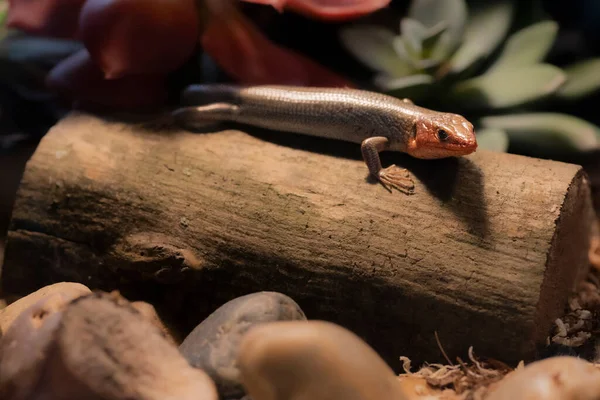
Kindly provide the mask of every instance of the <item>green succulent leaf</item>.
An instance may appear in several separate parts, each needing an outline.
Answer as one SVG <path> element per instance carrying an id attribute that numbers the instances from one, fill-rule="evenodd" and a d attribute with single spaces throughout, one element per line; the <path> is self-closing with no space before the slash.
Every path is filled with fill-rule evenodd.
<path id="1" fill-rule="evenodd" d="M 361 62 L 372 69 L 386 74 L 393 77 L 401 77 L 411 74 L 414 69 L 407 60 L 403 59 L 395 50 L 394 46 L 394 42 L 397 36 L 393 32 L 381 27 L 369 25 L 356 25 L 340 30 L 339 37 L 343 46 Z"/>
<path id="2" fill-rule="evenodd" d="M 411 49 L 411 45 L 409 44 L 407 39 L 402 35 L 394 38 L 392 45 L 396 53 L 398 58 L 399 58 L 408 65 L 409 65 L 411 69 L 410 72 L 414 72 L 420 69 L 419 66 L 420 58 L 420 53 L 417 53 L 415 49 Z M 402 76 L 409 75 L 406 74 Z"/>
<path id="3" fill-rule="evenodd" d="M 7 0 L 4 0 L 0 1 L 0 24 L 3 25 L 6 23 L 6 18 L 8 13 L 9 5 L 8 1 Z"/>
<path id="4" fill-rule="evenodd" d="M 0 40 L 4 39 L 4 37 L 8 34 L 8 30 L 6 25 L 6 21 L 8 13 L 9 6 L 8 1 L 4 0 L 3 0 L 1 1 L 0 2 Z"/>
<path id="5" fill-rule="evenodd" d="M 519 114 L 483 117 L 480 122 L 484 128 L 503 130 L 507 132 L 511 144 L 530 149 L 537 153 L 576 151 L 588 151 L 600 148 L 600 128 L 584 120 L 570 115 L 557 113 L 527 113 Z"/>
<path id="6" fill-rule="evenodd" d="M 543 21 L 531 25 L 516 32 L 508 39 L 501 53 L 489 71 L 496 70 L 499 68 L 514 67 L 539 63 L 544 60 L 554 41 L 558 30 L 558 24 L 553 21 Z"/>
<path id="7" fill-rule="evenodd" d="M 401 33 L 408 50 L 416 54 L 420 55 L 422 51 L 422 42 L 426 34 L 427 29 L 422 25 L 419 21 L 408 18 L 403 18 L 401 22 Z"/>
<path id="8" fill-rule="evenodd" d="M 376 76 L 375 83 L 381 91 L 398 98 L 408 98 L 414 101 L 424 97 L 425 94 L 430 90 L 433 79 L 431 76 L 423 74 L 417 74 L 399 78 L 394 78 L 383 75 Z"/>
<path id="9" fill-rule="evenodd" d="M 565 82 L 565 75 L 561 69 L 549 64 L 537 64 L 519 67 L 502 69 L 460 82 L 452 87 L 450 91 L 450 99 L 458 103 L 463 107 L 471 109 L 484 109 L 488 108 L 495 109 L 513 107 L 522 105 L 545 98 L 557 90 Z"/>
<path id="10" fill-rule="evenodd" d="M 563 69 L 567 76 L 567 79 L 564 85 L 562 85 L 556 93 L 556 96 L 565 100 L 575 100 L 589 95 L 600 90 L 600 58 L 592 58 L 571 65 Z"/>
<path id="11" fill-rule="evenodd" d="M 445 23 L 441 23 L 428 29 L 425 36 L 422 41 L 423 55 L 425 58 L 430 57 L 436 48 L 441 48 L 438 44 L 442 36 L 446 31 L 446 27 Z"/>
<path id="12" fill-rule="evenodd" d="M 441 60 L 450 55 L 456 48 L 459 44 L 463 35 L 468 14 L 467 6 L 465 0 L 413 0 L 408 11 L 408 17 L 418 21 L 427 28 L 432 28 L 437 27 L 441 24 L 444 24 L 446 28 L 442 36 L 447 37 L 442 41 L 438 41 L 435 48 L 431 53 Z"/>
<path id="13" fill-rule="evenodd" d="M 462 44 L 450 60 L 450 72 L 454 74 L 460 73 L 466 70 L 475 63 L 489 56 L 498 46 L 502 41 L 508 32 L 511 24 L 514 10 L 514 3 L 509 0 L 500 0 L 493 2 L 485 2 L 477 8 L 471 9 L 470 18 L 465 30 Z"/>
<path id="14" fill-rule="evenodd" d="M 504 130 L 496 128 L 487 128 L 483 129 L 478 129 L 476 134 L 478 146 L 478 149 L 481 149 L 499 152 L 506 152 L 508 148 L 509 143 L 509 139 L 508 134 Z"/>

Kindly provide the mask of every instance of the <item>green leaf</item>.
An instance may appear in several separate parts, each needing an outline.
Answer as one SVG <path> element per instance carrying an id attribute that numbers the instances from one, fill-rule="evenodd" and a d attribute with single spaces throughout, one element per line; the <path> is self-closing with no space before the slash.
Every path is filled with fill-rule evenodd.
<path id="1" fill-rule="evenodd" d="M 4 0 L 0 1 L 0 23 L 1 25 L 5 25 L 6 21 L 7 13 L 8 15 L 9 4 L 7 0 Z"/>
<path id="2" fill-rule="evenodd" d="M 447 39 L 439 44 L 440 48 L 431 52 L 441 60 L 450 55 L 458 46 L 462 38 L 467 20 L 468 12 L 466 4 L 464 0 L 413 0 L 408 11 L 408 16 L 420 22 L 427 28 L 432 28 L 437 26 L 441 23 L 445 24 L 446 29 L 444 33 Z"/>
<path id="3" fill-rule="evenodd" d="M 528 26 L 513 34 L 507 41 L 500 55 L 488 72 L 500 68 L 512 67 L 535 64 L 544 60 L 554 41 L 558 30 L 558 24 L 553 21 L 544 21 Z"/>
<path id="4" fill-rule="evenodd" d="M 426 34 L 426 28 L 418 21 L 408 18 L 403 18 L 401 22 L 401 33 L 408 50 L 413 53 L 420 55 L 422 51 L 422 41 Z"/>
<path id="5" fill-rule="evenodd" d="M 392 32 L 388 30 L 377 26 L 365 25 L 356 25 L 340 30 L 339 36 L 343 46 L 361 62 L 375 71 L 383 72 L 394 77 L 400 77 L 408 75 L 413 71 L 413 67 L 396 53 L 393 43 L 397 36 Z"/>
<path id="6" fill-rule="evenodd" d="M 409 65 L 411 69 L 411 72 L 416 72 L 419 68 L 420 54 L 416 53 L 414 49 L 411 49 L 411 45 L 407 43 L 406 38 L 402 35 L 394 38 L 392 45 L 398 57 Z"/>
<path id="7" fill-rule="evenodd" d="M 476 9 L 471 10 L 471 16 L 466 28 L 463 38 L 463 43 L 450 60 L 450 73 L 457 74 L 463 72 L 475 63 L 487 57 L 496 49 L 508 32 L 512 21 L 514 6 L 513 2 L 509 0 L 499 0 L 492 2 L 483 2 L 481 6 Z"/>
<path id="8" fill-rule="evenodd" d="M 4 0 L 0 1 L 0 40 L 5 38 L 8 33 L 8 30 L 6 24 L 6 20 L 8 13 L 9 6 L 8 1 Z"/>
<path id="9" fill-rule="evenodd" d="M 508 148 L 509 143 L 509 139 L 508 135 L 504 130 L 496 128 L 488 128 L 484 129 L 478 129 L 476 132 L 476 136 L 478 145 L 478 149 L 482 149 L 491 151 L 502 152 L 506 152 Z"/>
<path id="10" fill-rule="evenodd" d="M 567 76 L 565 84 L 560 87 L 556 94 L 560 98 L 566 100 L 575 100 L 589 95 L 599 90 L 600 90 L 600 58 L 594 58 L 575 63 L 563 69 Z"/>
<path id="11" fill-rule="evenodd" d="M 439 47 L 438 43 L 443 34 L 445 33 L 446 29 L 445 23 L 441 23 L 437 25 L 428 29 L 425 36 L 422 41 L 423 55 L 425 57 L 430 57 L 434 50 L 435 50 Z"/>
<path id="12" fill-rule="evenodd" d="M 412 100 L 423 98 L 429 90 L 434 79 L 431 76 L 423 74 L 417 74 L 399 78 L 392 78 L 388 76 L 382 75 L 377 76 L 375 80 L 375 85 L 382 91 L 390 95 L 400 98 L 408 98 Z"/>
<path id="13" fill-rule="evenodd" d="M 557 113 L 526 113 L 521 114 L 483 117 L 479 122 L 486 128 L 505 130 L 509 137 L 510 143 L 533 150 L 537 153 L 546 153 L 552 151 L 588 151 L 600 148 L 600 128 L 584 120 L 570 115 Z"/>
<path id="14" fill-rule="evenodd" d="M 459 103 L 461 107 L 473 109 L 481 109 L 490 108 L 495 109 L 519 106 L 545 98 L 555 92 L 565 81 L 565 75 L 561 69 L 549 64 L 537 64 L 507 69 L 502 69 L 460 82 L 452 87 L 450 91 L 450 98 Z"/>

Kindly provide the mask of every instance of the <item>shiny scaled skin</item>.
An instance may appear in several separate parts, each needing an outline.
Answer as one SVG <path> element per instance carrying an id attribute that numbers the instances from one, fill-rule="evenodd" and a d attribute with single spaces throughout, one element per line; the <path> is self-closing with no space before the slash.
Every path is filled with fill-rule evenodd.
<path id="1" fill-rule="evenodd" d="M 470 154 L 476 150 L 477 144 L 472 124 L 460 115 L 435 111 L 417 106 L 408 101 L 378 93 L 352 89 L 295 87 L 287 86 L 270 86 L 238 87 L 227 85 L 192 85 L 184 93 L 183 99 L 185 104 L 197 106 L 204 104 L 220 104 L 230 106 L 197 115 L 202 121 L 206 119 L 237 122 L 274 130 L 292 132 L 359 143 L 370 137 L 379 136 L 387 137 L 390 141 L 390 150 L 402 151 L 418 158 L 440 158 Z"/>
<path id="2" fill-rule="evenodd" d="M 183 95 L 184 106 L 172 112 L 175 120 L 187 127 L 203 126 L 217 122 L 235 122 L 283 132 L 290 132 L 357 143 L 361 144 L 363 158 L 370 171 L 385 187 L 392 186 L 404 192 L 411 192 L 413 188 L 412 180 L 407 177 L 405 171 L 393 165 L 385 169 L 381 167 L 379 152 L 387 150 L 404 152 L 416 158 L 433 159 L 467 155 L 475 151 L 477 146 L 473 125 L 463 117 L 457 114 L 440 112 L 417 106 L 407 99 L 400 99 L 379 93 L 353 89 L 280 86 L 258 86 L 244 87 L 208 84 L 188 86 Z"/>

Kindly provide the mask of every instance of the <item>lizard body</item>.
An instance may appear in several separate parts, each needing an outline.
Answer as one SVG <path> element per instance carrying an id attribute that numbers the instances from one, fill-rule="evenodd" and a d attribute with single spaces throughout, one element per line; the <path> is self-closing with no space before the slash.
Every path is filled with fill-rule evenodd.
<path id="1" fill-rule="evenodd" d="M 357 143 L 361 144 L 362 154 L 370 172 L 389 190 L 388 185 L 409 194 L 415 186 L 406 171 L 394 165 L 382 169 L 379 152 L 387 150 L 404 152 L 416 158 L 431 159 L 465 155 L 476 151 L 477 144 L 472 124 L 460 115 L 435 111 L 417 106 L 407 99 L 400 99 L 382 94 L 362 90 L 338 88 L 319 88 L 284 86 L 259 86 L 243 87 L 207 84 L 190 86 L 184 91 L 183 100 L 184 106 L 172 112 L 175 119 L 187 127 L 215 122 L 235 122 L 273 130 L 291 132 Z"/>

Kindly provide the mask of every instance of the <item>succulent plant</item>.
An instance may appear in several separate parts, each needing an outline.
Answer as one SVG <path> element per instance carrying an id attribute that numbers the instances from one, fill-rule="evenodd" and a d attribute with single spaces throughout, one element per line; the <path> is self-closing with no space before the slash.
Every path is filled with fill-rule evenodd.
<path id="1" fill-rule="evenodd" d="M 509 144 L 532 155 L 542 156 L 600 149 L 600 128 L 590 122 L 566 113 L 543 110 L 549 105 L 558 105 L 584 98 L 600 89 L 600 58 L 586 59 L 562 68 L 545 61 L 558 33 L 558 24 L 550 19 L 534 22 L 520 29 L 511 31 L 515 19 L 516 3 L 509 0 L 469 2 L 462 0 L 412 0 L 405 17 L 401 19 L 398 33 L 380 25 L 354 24 L 340 30 L 340 42 L 354 57 L 374 71 L 373 89 L 398 97 L 409 97 L 418 104 L 428 107 L 461 113 L 475 124 L 480 148 L 506 152 Z"/>

